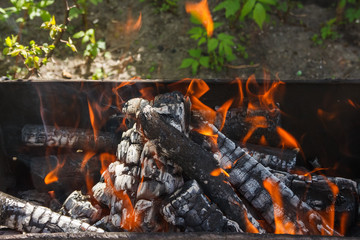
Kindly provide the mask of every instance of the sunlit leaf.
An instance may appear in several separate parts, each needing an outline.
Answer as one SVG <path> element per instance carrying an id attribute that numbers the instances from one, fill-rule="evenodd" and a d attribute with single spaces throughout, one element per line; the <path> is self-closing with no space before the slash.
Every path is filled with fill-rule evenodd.
<path id="1" fill-rule="evenodd" d="M 183 60 L 179 68 L 181 69 L 190 67 L 195 60 L 192 58 L 187 58 Z"/>
<path id="2" fill-rule="evenodd" d="M 253 15 L 253 17 L 255 21 L 262 30 L 263 21 L 264 23 L 266 16 L 266 12 L 262 4 L 261 3 L 257 3 L 254 8 Z"/>

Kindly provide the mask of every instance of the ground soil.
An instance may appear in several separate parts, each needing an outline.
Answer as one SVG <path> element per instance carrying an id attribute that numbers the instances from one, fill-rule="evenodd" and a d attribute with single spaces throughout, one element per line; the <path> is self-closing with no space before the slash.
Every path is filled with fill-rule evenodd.
<path id="1" fill-rule="evenodd" d="M 321 45 L 316 45 L 312 40 L 312 36 L 319 33 L 324 23 L 335 16 L 335 8 L 317 5 L 312 2 L 305 3 L 303 8 L 293 8 L 286 16 L 273 12 L 268 22 L 261 31 L 251 20 L 243 24 L 236 23 L 231 26 L 226 25 L 215 31 L 228 33 L 236 37 L 238 43 L 240 38 L 243 39 L 242 45 L 246 46 L 249 57 L 245 60 L 239 52 L 238 58 L 220 72 L 216 72 L 202 68 L 195 77 L 207 79 L 229 79 L 237 77 L 246 78 L 250 75 L 255 73 L 257 78 L 262 78 L 264 69 L 272 75 L 284 80 L 298 79 L 302 80 L 315 79 L 360 79 L 360 23 L 355 23 L 337 29 L 342 37 L 336 40 L 327 40 Z M 92 8 L 88 17 L 88 23 L 90 27 L 96 27 L 97 37 L 106 41 L 107 50 L 111 53 L 111 58 L 97 57 L 91 66 L 91 74 L 102 69 L 107 79 L 116 80 L 134 78 L 169 79 L 174 80 L 186 77 L 194 77 L 189 69 L 178 69 L 184 58 L 188 57 L 187 50 L 196 47 L 196 42 L 188 37 L 187 31 L 193 26 L 184 8 L 184 1 L 180 1 L 178 8 L 175 12 L 158 12 L 150 1 L 141 2 L 136 0 L 106 0 L 95 8 Z M 81 54 L 75 54 L 68 50 L 61 47 L 55 54 L 54 60 L 41 69 L 41 79 L 64 79 L 64 71 L 73 79 L 91 78 L 85 74 L 85 61 Z M 35 21 L 24 28 L 23 33 L 23 42 L 33 39 L 41 42 L 48 40 L 45 31 L 38 29 L 40 22 Z M 1 38 L 18 31 L 18 26 L 12 18 L 0 24 Z M 142 25 L 139 31 L 128 31 L 125 24 L 132 15 L 134 23 L 141 12 L 142 18 Z M 9 68 L 14 65 L 14 61 L 3 55 L 0 60 L 0 75 L 5 75 Z M 52 10 L 60 21 L 62 16 L 62 1 L 56 1 L 55 5 Z M 81 28 L 81 20 L 77 19 L 70 23 L 69 31 L 73 34 Z M 212 14 L 215 21 L 225 22 L 224 13 L 220 11 Z M 216 1 L 210 1 L 210 10 L 216 5 Z M 242 66 L 251 64 L 255 65 L 243 69 Z M 6 5 L 6 1 L 1 1 L 0 5 Z"/>

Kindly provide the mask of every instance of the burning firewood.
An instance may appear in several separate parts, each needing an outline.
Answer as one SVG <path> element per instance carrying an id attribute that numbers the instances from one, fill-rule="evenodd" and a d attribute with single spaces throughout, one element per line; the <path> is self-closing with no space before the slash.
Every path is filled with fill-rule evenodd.
<path id="1" fill-rule="evenodd" d="M 204 150 L 185 135 L 165 122 L 152 106 L 145 106 L 139 115 L 140 123 L 147 138 L 152 140 L 156 144 L 159 154 L 171 159 L 183 169 L 184 174 L 190 178 L 198 181 L 205 193 L 224 213 L 229 219 L 233 220 L 239 224 L 240 228 L 244 230 L 248 227 L 249 223 L 256 229 L 261 232 L 263 230 L 254 218 L 249 214 L 241 200 L 236 194 L 230 185 L 226 183 L 225 177 L 221 176 L 217 177 L 211 176 L 211 172 L 218 168 L 218 163 L 213 157 L 211 153 Z"/>
<path id="2" fill-rule="evenodd" d="M 98 150 L 109 151 L 113 150 L 117 144 L 117 140 L 115 134 L 104 132 L 99 132 L 95 138 L 93 130 L 78 129 L 74 129 L 65 127 L 58 128 L 53 126 L 31 125 L 25 125 L 22 129 L 22 142 L 29 146 L 34 146 L 63 147 L 76 149 L 96 151 Z"/>
<path id="3" fill-rule="evenodd" d="M 180 168 L 164 157 L 158 155 L 155 144 L 151 141 L 145 140 L 142 134 L 138 129 L 137 124 L 134 124 L 132 128 L 123 133 L 122 140 L 118 146 L 117 154 L 118 160 L 110 165 L 107 170 L 103 175 L 104 183 L 98 183 L 93 189 L 95 198 L 100 202 L 109 207 L 111 213 L 107 218 L 115 228 L 128 230 L 149 231 L 163 231 L 167 226 L 160 214 L 158 202 L 161 202 L 160 199 L 171 194 L 183 185 L 183 180 Z M 159 96 L 155 99 L 153 104 L 163 116 L 168 116 L 169 122 L 173 126 L 182 131 L 186 129 L 184 116 L 185 106 L 182 98 L 177 94 L 170 94 L 165 98 Z M 136 116 L 140 110 L 149 103 L 145 100 L 141 99 L 132 99 L 124 105 L 123 111 L 130 117 L 136 118 Z"/>
<path id="4" fill-rule="evenodd" d="M 358 208 L 358 196 L 357 183 L 349 179 L 338 177 L 327 177 L 320 175 L 309 174 L 303 175 L 292 174 L 285 172 L 269 170 L 277 177 L 299 197 L 315 210 L 320 212 L 324 212 L 328 209 L 334 207 L 334 217 L 335 225 L 342 225 L 345 230 L 355 223 L 357 215 L 356 213 Z M 331 188 L 332 183 L 339 190 L 334 201 L 333 192 Z"/>
<path id="5" fill-rule="evenodd" d="M 45 207 L 35 205 L 4 193 L 0 191 L 0 225 L 4 225 L 12 229 L 22 232 L 30 232 L 34 233 L 39 232 L 67 232 L 72 233 L 89 231 L 90 232 L 104 232 L 102 229 L 94 227 L 86 223 L 79 220 L 70 218 L 70 217 L 59 214 Z"/>
<path id="6" fill-rule="evenodd" d="M 189 232 L 197 231 L 218 232 L 240 232 L 241 230 L 236 222 L 227 219 L 214 203 L 211 203 L 207 197 L 203 193 L 199 185 L 194 179 L 185 183 L 183 187 L 179 189 L 169 198 L 168 203 L 162 208 L 162 213 L 167 221 L 172 224 L 179 227 L 184 231 Z"/>
<path id="7" fill-rule="evenodd" d="M 98 220 L 100 220 L 101 213 L 101 209 L 93 207 L 90 201 L 90 196 L 84 195 L 79 191 L 74 191 L 65 201 L 61 210 L 61 213 L 64 215 L 70 216 L 71 218 L 78 219 L 84 222 L 90 223 L 94 223 Z"/>

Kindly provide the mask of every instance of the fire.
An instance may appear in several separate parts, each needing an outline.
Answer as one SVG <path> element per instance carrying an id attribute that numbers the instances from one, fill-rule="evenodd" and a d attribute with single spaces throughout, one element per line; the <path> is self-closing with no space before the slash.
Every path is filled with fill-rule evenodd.
<path id="1" fill-rule="evenodd" d="M 301 149 L 301 147 L 297 140 L 288 132 L 282 128 L 280 127 L 276 127 L 276 130 L 281 139 L 281 143 L 280 144 L 283 148 L 288 147 L 290 148 Z"/>
<path id="2" fill-rule="evenodd" d="M 221 120 L 221 125 L 220 123 L 219 131 L 221 131 L 224 126 L 226 118 L 226 115 L 228 111 L 234 100 L 235 99 L 230 99 L 227 101 L 217 110 L 218 116 L 220 116 Z"/>
<path id="3" fill-rule="evenodd" d="M 116 189 L 113 182 L 112 182 L 111 178 L 108 173 L 109 172 L 105 172 L 105 176 L 104 177 L 106 184 L 110 185 L 110 186 L 113 190 L 113 192 L 117 198 L 118 199 L 123 202 L 122 203 L 123 207 L 122 216 L 122 222 L 120 223 L 120 227 L 126 230 L 131 231 L 135 230 L 140 224 L 139 220 L 138 220 L 131 200 L 126 191 L 118 190 L 116 190 Z"/>
<path id="4" fill-rule="evenodd" d="M 235 81 L 237 83 L 239 92 L 238 97 L 239 95 L 238 106 L 242 106 L 244 102 L 244 94 L 242 84 L 242 82 L 240 78 L 236 78 Z"/>
<path id="5" fill-rule="evenodd" d="M 250 128 L 243 140 L 244 143 L 246 143 L 255 131 L 259 128 L 267 128 L 268 126 L 266 118 L 263 116 L 254 116 L 252 117 L 248 117 L 244 120 L 247 122 L 251 123 L 252 126 Z"/>
<path id="6" fill-rule="evenodd" d="M 209 174 L 212 176 L 220 176 L 218 175 L 223 174 L 227 177 L 230 177 L 228 173 L 223 169 L 222 168 L 218 168 L 214 170 Z"/>
<path id="7" fill-rule="evenodd" d="M 214 28 L 214 24 L 211 15 L 208 5 L 207 0 L 201 0 L 200 2 L 196 3 L 186 2 L 185 8 L 187 13 L 189 13 L 199 20 L 202 23 L 206 30 L 208 36 L 212 36 Z"/>
<path id="8" fill-rule="evenodd" d="M 263 181 L 264 188 L 269 192 L 273 202 L 274 213 L 275 227 L 275 234 L 296 234 L 296 228 L 295 224 L 289 221 L 286 221 L 284 217 L 284 212 L 283 203 L 281 198 L 281 194 L 279 190 L 278 183 L 275 183 L 272 179 L 268 178 Z"/>
<path id="9" fill-rule="evenodd" d="M 52 183 L 58 181 L 58 174 L 60 170 L 64 165 L 65 164 L 65 160 L 58 162 L 57 166 L 47 174 L 44 180 L 45 184 L 47 184 L 47 185 Z"/>
<path id="10" fill-rule="evenodd" d="M 99 158 L 101 162 L 101 168 L 100 173 L 102 174 L 108 167 L 111 163 L 116 161 L 117 158 L 116 157 L 114 154 L 106 153 L 101 153 L 99 157 Z"/>
<path id="11" fill-rule="evenodd" d="M 349 105 L 356 109 L 359 109 L 360 107 L 360 105 L 356 103 L 353 103 L 355 102 L 350 99 L 347 100 L 347 101 Z"/>
<path id="12" fill-rule="evenodd" d="M 131 11 L 128 16 L 128 18 L 125 25 L 125 33 L 126 35 L 130 35 L 132 33 L 140 30 L 142 23 L 142 16 L 141 11 L 138 18 L 136 21 L 132 18 L 132 16 Z"/>
<path id="13" fill-rule="evenodd" d="M 339 190 L 337 186 L 333 183 L 331 181 L 327 180 L 327 182 L 329 186 L 333 196 L 332 204 L 327 208 L 325 213 L 319 213 L 322 215 L 324 223 L 330 227 L 329 232 L 330 230 L 330 235 L 333 235 L 334 233 L 335 215 L 335 204 L 336 198 L 339 192 Z M 326 232 L 322 232 L 322 235 L 328 235 L 328 233 Z"/>

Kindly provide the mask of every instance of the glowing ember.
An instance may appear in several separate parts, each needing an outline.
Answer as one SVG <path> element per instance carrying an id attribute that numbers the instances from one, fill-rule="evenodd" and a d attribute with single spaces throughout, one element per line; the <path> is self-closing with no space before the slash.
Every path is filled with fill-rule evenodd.
<path id="1" fill-rule="evenodd" d="M 212 36 L 214 27 L 214 24 L 211 15 L 208 5 L 207 0 L 203 0 L 198 3 L 194 3 L 186 2 L 185 9 L 186 7 L 186 12 L 191 14 L 201 22 L 205 28 L 208 36 Z"/>
<path id="2" fill-rule="evenodd" d="M 212 177 L 213 176 L 220 176 L 218 175 L 223 174 L 227 177 L 230 177 L 228 173 L 223 169 L 222 168 L 218 168 L 214 170 L 210 173 Z"/>

